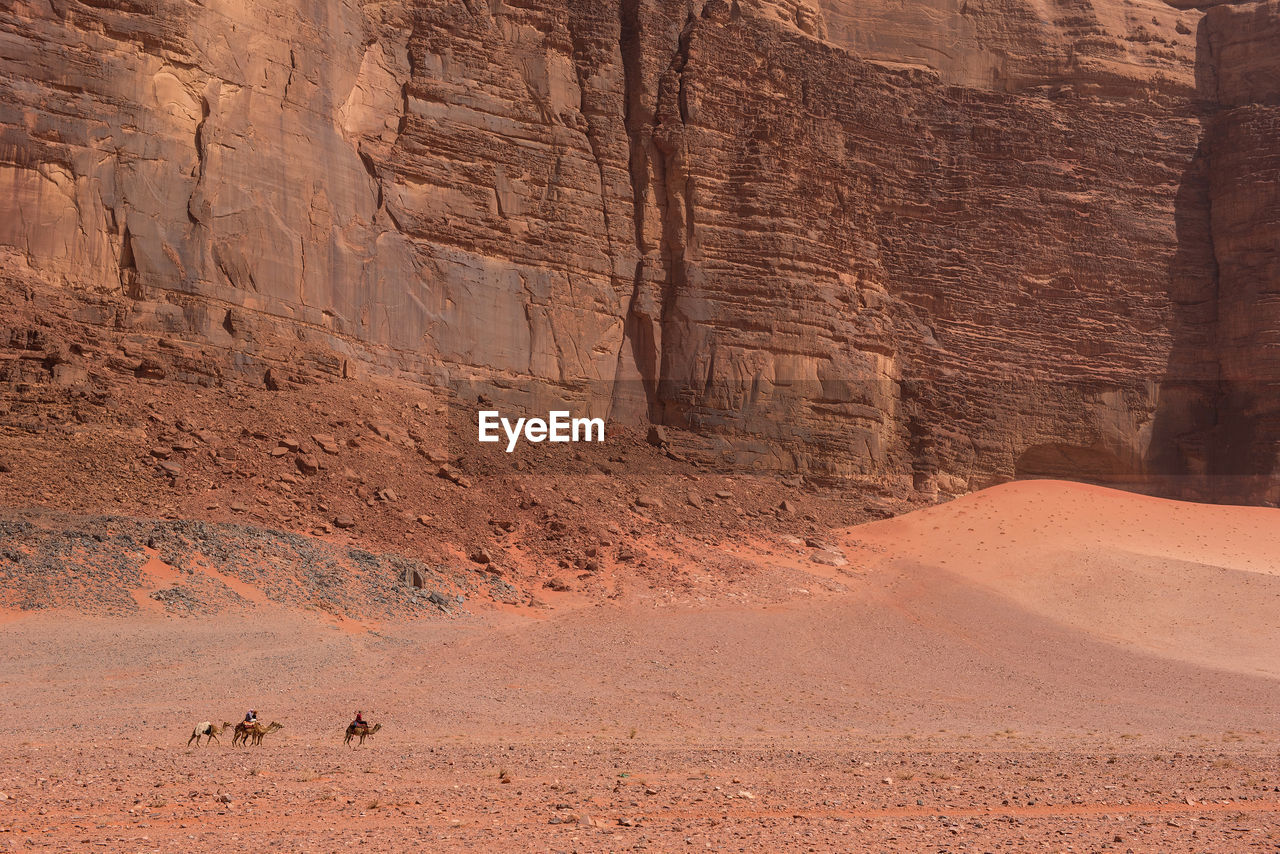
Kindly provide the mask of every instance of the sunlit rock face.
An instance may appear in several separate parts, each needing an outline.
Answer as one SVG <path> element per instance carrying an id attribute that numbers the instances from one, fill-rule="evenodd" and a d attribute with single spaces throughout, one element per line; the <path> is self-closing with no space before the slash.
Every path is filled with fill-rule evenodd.
<path id="1" fill-rule="evenodd" d="M 1196 11 L 1153 2 L 862 4 L 797 0 L 706 1 L 292 0 L 62 0 L 8 3 L 0 13 L 0 238 L 6 286 L 54 293 L 68 323 L 191 344 L 227 371 L 261 375 L 271 365 L 328 372 L 391 371 L 519 407 L 565 401 L 582 414 L 690 428 L 720 462 L 953 494 L 1019 474 L 1148 482 L 1167 492 L 1212 492 L 1212 479 L 1275 457 L 1249 430 L 1269 405 L 1242 390 L 1245 379 L 1271 378 L 1269 341 L 1280 320 L 1265 297 L 1274 287 L 1276 113 L 1275 3 Z"/>
<path id="2" fill-rule="evenodd" d="M 1189 93 L 1195 88 L 1196 39 L 1193 32 L 1200 14 L 1193 9 L 1180 10 L 1161 0 L 1125 2 L 1078 0 L 1045 3 L 1040 0 L 928 0 L 911 3 L 830 1 L 820 4 L 830 41 L 869 59 L 935 70 L 946 83 L 1014 92 L 1044 85 L 1072 85 L 1085 92 L 1122 96 L 1154 91 Z"/>

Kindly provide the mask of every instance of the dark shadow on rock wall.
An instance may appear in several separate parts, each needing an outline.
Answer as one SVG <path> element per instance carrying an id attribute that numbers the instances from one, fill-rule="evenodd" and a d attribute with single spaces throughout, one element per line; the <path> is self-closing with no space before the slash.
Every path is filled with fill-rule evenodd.
<path id="1" fill-rule="evenodd" d="M 1161 381 L 1146 465 L 1156 491 L 1174 497 L 1229 501 L 1228 491 L 1213 478 L 1214 446 L 1222 393 L 1217 352 L 1217 334 L 1219 278 L 1211 231 L 1209 153 L 1206 148 L 1207 126 L 1216 107 L 1216 79 L 1203 22 L 1199 28 L 1196 72 L 1197 98 L 1190 108 L 1198 116 L 1202 129 L 1200 144 L 1183 172 L 1175 199 L 1174 219 L 1177 247 L 1168 271 L 1167 290 L 1171 313 L 1169 331 L 1171 343 L 1166 369 Z"/>

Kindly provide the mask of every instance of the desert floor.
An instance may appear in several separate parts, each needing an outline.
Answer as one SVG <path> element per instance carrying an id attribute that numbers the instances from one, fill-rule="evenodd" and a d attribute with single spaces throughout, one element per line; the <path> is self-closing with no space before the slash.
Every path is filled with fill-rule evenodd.
<path id="1" fill-rule="evenodd" d="M 262 602 L 241 612 L 213 617 L 95 617 L 49 612 L 0 616 L 0 850 L 209 851 L 461 850 L 982 851 L 1244 851 L 1280 849 L 1280 538 L 1280 510 L 1181 504 L 1078 485 L 1038 482 L 1005 485 L 913 514 L 829 533 L 850 562 L 843 568 L 806 560 L 804 546 L 739 542 L 707 547 L 753 556 L 762 578 L 786 576 L 790 598 L 752 596 L 753 584 L 708 597 L 658 595 L 641 584 L 608 601 L 566 596 L 534 609 L 482 605 L 445 619 L 356 624 Z M 185 746 L 196 721 L 237 721 L 249 705 L 285 726 L 257 747 Z M 343 747 L 341 731 L 356 707 L 384 728 L 362 747 Z"/>

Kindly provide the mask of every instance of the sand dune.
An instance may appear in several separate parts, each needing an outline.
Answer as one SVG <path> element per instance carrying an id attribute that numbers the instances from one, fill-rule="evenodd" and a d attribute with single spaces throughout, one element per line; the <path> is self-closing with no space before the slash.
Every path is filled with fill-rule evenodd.
<path id="1" fill-rule="evenodd" d="M 1092 638 L 1194 664 L 1271 677 L 1280 676 L 1280 528 L 1280 509 L 1182 503 L 1062 481 L 1026 481 L 1003 485 L 912 514 L 847 530 L 841 539 L 855 561 L 874 572 L 920 577 L 925 573 L 946 573 L 957 583 L 973 584 L 1064 627 L 1077 629 Z"/>
<path id="2" fill-rule="evenodd" d="M 0 746 L 0 781 L 15 836 L 40 834 L 50 842 L 143 840 L 164 850 L 220 851 L 228 832 L 279 850 L 326 850 L 376 840 L 374 850 L 401 850 L 409 833 L 443 849 L 544 848 L 580 841 L 587 850 L 743 846 L 756 850 L 950 850 L 960 816 L 969 842 L 1023 851 L 1073 838 L 1078 850 L 1102 850 L 1121 837 L 1153 850 L 1233 851 L 1280 813 L 1271 772 L 1278 737 L 1271 710 L 1280 706 L 1277 546 L 1269 540 L 1280 511 L 1178 504 L 1080 485 L 1045 481 L 1003 486 L 895 519 L 833 533 L 852 561 L 845 569 L 817 566 L 812 592 L 784 601 L 756 596 L 767 576 L 789 585 L 809 563 L 804 546 L 758 550 L 758 578 L 728 598 L 671 600 L 641 587 L 610 601 L 567 600 L 548 611 L 497 610 L 449 620 L 385 621 L 373 631 L 343 631 L 318 616 L 274 604 L 208 618 L 42 614 L 0 623 L 0 685 L 9 713 L 8 740 Z M 233 719 L 250 705 L 286 725 L 263 750 L 183 749 L 194 721 Z M 340 745 L 341 730 L 355 707 L 386 726 L 370 746 L 355 752 Z M 48 783 L 111 773 L 114 791 Z"/>
<path id="3" fill-rule="evenodd" d="M 233 709 L 250 697 L 299 717 L 292 731 L 309 731 L 308 709 L 375 704 L 398 729 L 427 709 L 432 724 L 414 737 L 432 738 L 442 730 L 471 737 L 636 727 L 671 738 L 843 737 L 848 733 L 926 733 L 942 729 L 979 736 L 1011 728 L 1044 734 L 1125 729 L 1172 734 L 1272 726 L 1259 702 L 1280 702 L 1279 547 L 1266 536 L 1280 511 L 1181 504 L 1070 483 L 1042 481 L 1006 485 L 895 519 L 847 529 L 837 537 L 853 562 L 839 577 L 844 591 L 771 602 L 737 599 L 670 601 L 634 592 L 607 604 L 576 601 L 549 612 L 490 612 L 447 622 L 384 622 L 375 634 L 335 638 L 326 621 L 277 609 L 253 609 L 243 617 L 176 621 L 156 617 L 79 622 L 75 648 L 59 649 L 65 622 L 45 617 L 0 626 L 30 652 L 0 667 L 36 697 L 46 681 L 57 695 L 102 684 L 104 662 L 149 661 L 150 670 L 110 674 L 130 701 L 144 696 L 190 732 L 184 709 L 206 697 L 222 697 Z M 218 655 L 188 661 L 178 652 L 194 646 L 220 650 Z M 79 723 L 73 702 L 49 711 L 68 725 Z M 262 665 L 246 669 L 243 655 L 253 648 Z M 96 691 L 94 708 L 105 712 L 112 701 Z M 760 555 L 761 573 L 785 571 L 767 569 L 776 556 Z"/>

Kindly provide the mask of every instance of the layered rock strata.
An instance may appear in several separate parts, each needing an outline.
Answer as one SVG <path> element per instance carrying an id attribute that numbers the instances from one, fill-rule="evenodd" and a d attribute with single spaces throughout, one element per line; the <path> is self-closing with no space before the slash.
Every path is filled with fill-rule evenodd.
<path id="1" fill-rule="evenodd" d="M 1201 13 L 1157 4 L 961 4 L 905 13 L 880 5 L 651 0 L 394 0 L 30 1 L 0 10 L 0 245 L 9 286 L 52 289 L 78 322 L 222 353 L 228 369 L 263 377 L 303 352 L 335 376 L 370 366 L 533 409 L 561 400 L 588 414 L 684 427 L 716 440 L 722 462 L 958 492 L 1018 474 L 1125 480 L 1178 477 L 1158 488 L 1177 490 L 1258 456 L 1246 436 L 1215 456 L 1222 425 L 1256 421 L 1248 403 L 1219 389 L 1253 370 L 1258 348 L 1275 327 L 1247 290 L 1225 287 L 1267 264 L 1267 133 L 1275 134 L 1266 32 L 1275 5 L 1213 10 L 1197 45 Z"/>

